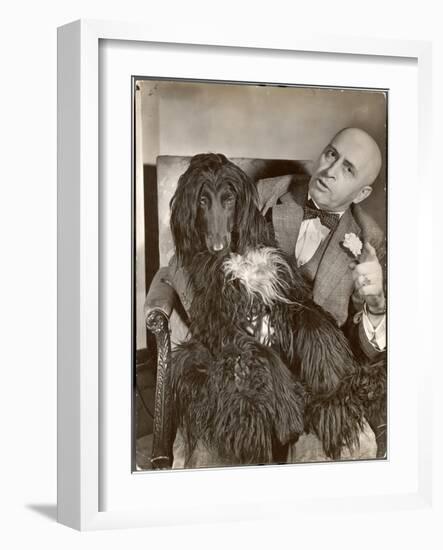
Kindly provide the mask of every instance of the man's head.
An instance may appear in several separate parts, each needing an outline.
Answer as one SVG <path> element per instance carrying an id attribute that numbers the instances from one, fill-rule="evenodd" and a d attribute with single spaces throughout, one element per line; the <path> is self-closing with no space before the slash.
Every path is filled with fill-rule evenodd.
<path id="1" fill-rule="evenodd" d="M 372 185 L 380 170 L 382 160 L 380 150 L 374 139 L 366 132 L 357 128 L 347 128 L 340 131 L 323 151 L 315 165 L 313 174 L 310 180 L 309 187 L 310 196 L 320 208 L 330 211 L 345 211 L 351 203 L 358 203 L 368 197 L 372 191 Z"/>

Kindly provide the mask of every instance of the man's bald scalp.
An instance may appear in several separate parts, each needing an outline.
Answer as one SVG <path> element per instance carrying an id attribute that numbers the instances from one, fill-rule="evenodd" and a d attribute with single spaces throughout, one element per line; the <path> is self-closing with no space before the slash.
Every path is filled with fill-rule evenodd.
<path id="1" fill-rule="evenodd" d="M 367 150 L 368 156 L 368 169 L 366 185 L 372 185 L 380 172 L 382 164 L 382 156 L 378 145 L 369 133 L 359 128 L 349 127 L 341 130 L 335 135 L 331 142 L 331 143 L 340 136 L 345 136 L 352 139 Z"/>

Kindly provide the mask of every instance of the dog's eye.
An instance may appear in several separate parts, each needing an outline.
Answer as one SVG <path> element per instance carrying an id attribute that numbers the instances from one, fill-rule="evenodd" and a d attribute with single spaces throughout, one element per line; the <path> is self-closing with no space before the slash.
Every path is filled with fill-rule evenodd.
<path id="1" fill-rule="evenodd" d="M 208 203 L 208 201 L 206 197 L 205 196 L 201 196 L 199 199 L 199 204 L 202 206 L 206 206 Z"/>
<path id="2" fill-rule="evenodd" d="M 233 194 L 228 194 L 224 196 L 224 202 L 230 204 L 235 200 L 235 195 Z"/>

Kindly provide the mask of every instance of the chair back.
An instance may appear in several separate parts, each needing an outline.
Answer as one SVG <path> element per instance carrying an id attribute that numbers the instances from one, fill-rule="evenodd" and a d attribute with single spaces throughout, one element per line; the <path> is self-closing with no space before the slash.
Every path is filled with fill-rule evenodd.
<path id="1" fill-rule="evenodd" d="M 186 170 L 192 157 L 178 156 L 158 156 L 157 161 L 157 191 L 159 234 L 159 258 L 160 266 L 167 265 L 174 251 L 173 241 L 170 229 L 170 202 L 177 186 L 178 179 Z M 273 159 L 231 158 L 230 160 L 245 172 L 255 182 L 261 179 L 290 174 L 305 176 L 309 175 L 312 165 L 312 161 Z"/>

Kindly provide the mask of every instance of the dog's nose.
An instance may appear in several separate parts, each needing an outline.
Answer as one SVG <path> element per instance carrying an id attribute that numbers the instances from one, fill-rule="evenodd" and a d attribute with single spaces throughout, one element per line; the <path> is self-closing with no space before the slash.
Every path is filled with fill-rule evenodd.
<path id="1" fill-rule="evenodd" d="M 206 245 L 208 251 L 214 254 L 218 254 L 222 253 L 229 248 L 230 241 L 229 236 L 217 234 L 218 235 L 211 235 L 206 237 Z"/>

